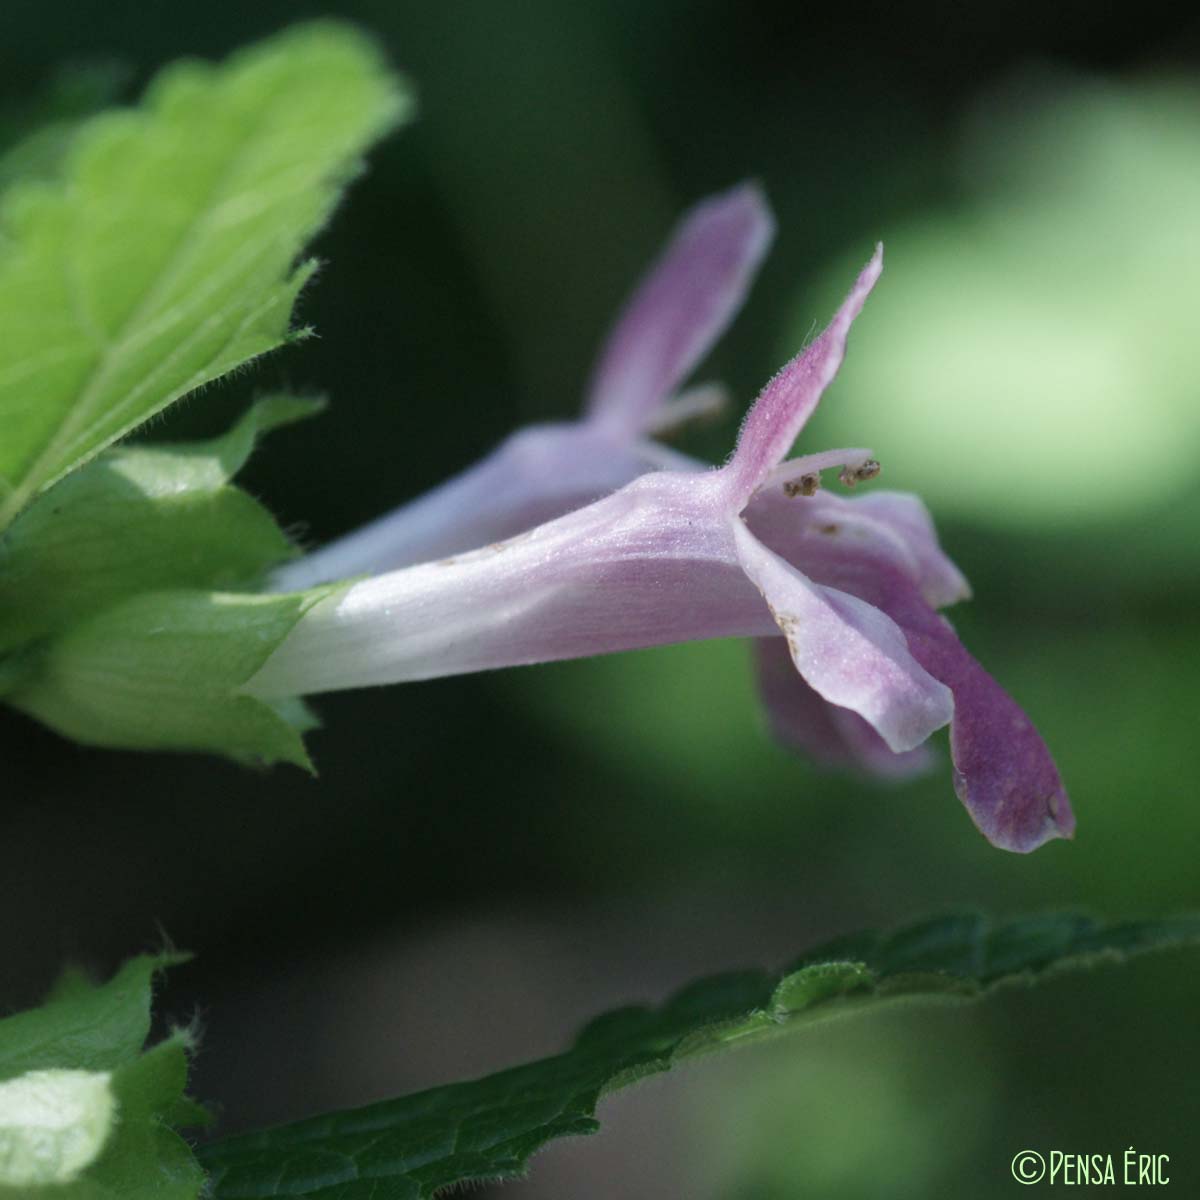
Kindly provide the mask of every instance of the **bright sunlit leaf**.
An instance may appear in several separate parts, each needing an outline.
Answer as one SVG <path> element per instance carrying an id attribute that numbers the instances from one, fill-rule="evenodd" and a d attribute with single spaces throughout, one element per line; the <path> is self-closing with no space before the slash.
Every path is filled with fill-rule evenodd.
<path id="1" fill-rule="evenodd" d="M 410 110 L 409 100 L 366 37 L 332 22 L 296 28 L 233 56 L 221 67 L 191 61 L 174 64 L 156 78 L 140 108 L 95 116 L 75 134 L 67 160 L 52 181 L 12 186 L 0 206 L 0 526 L 9 523 L 35 495 L 176 399 L 281 344 L 288 337 L 293 304 L 313 264 L 294 265 L 307 242 L 323 225 L 367 146 Z"/>
<path id="2" fill-rule="evenodd" d="M 837 389 L 814 424 L 832 444 L 854 444 L 869 434 L 889 487 L 919 490 L 939 518 L 958 516 L 984 524 L 1050 530 L 1102 524 L 1170 504 L 1200 477 L 1200 411 L 1194 383 L 1200 371 L 1191 284 L 1200 268 L 1195 212 L 1200 202 L 1200 95 L 1193 85 L 1161 83 L 1123 86 L 1050 77 L 1037 86 L 1023 78 L 978 116 L 964 156 L 969 202 L 959 211 L 932 213 L 897 227 L 864 230 L 887 245 L 888 271 L 861 323 Z M 788 347 L 807 329 L 790 329 Z M 837 264 L 831 282 L 847 268 Z"/>

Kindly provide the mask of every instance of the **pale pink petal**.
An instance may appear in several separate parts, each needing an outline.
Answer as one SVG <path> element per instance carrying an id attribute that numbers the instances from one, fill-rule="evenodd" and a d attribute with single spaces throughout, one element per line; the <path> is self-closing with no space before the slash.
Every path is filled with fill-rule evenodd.
<path id="1" fill-rule="evenodd" d="M 765 387 L 744 420 L 732 459 L 724 469 L 733 500 L 742 508 L 788 453 L 800 431 L 809 418 L 842 364 L 849 330 L 882 271 L 882 246 L 878 246 L 872 259 L 861 272 L 854 287 L 828 327 L 809 346 L 786 365 Z"/>
<path id="2" fill-rule="evenodd" d="M 768 634 L 775 630 L 769 611 L 737 562 L 729 517 L 720 504 L 715 472 L 694 476 L 662 472 L 646 475 L 611 496 L 496 546 L 366 579 L 317 606 L 305 616 L 246 689 L 265 698 L 415 680 L 698 639 Z"/>
<path id="3" fill-rule="evenodd" d="M 924 503 L 916 495 L 891 491 L 875 490 L 844 502 L 902 535 L 919 568 L 918 581 L 926 601 L 935 608 L 942 608 L 970 598 L 971 590 L 967 579 L 941 548 L 932 519 Z"/>
<path id="4" fill-rule="evenodd" d="M 600 356 L 591 385 L 588 404 L 588 419 L 631 435 L 644 430 L 656 421 L 658 408 L 699 363 L 739 309 L 774 234 L 774 223 L 762 193 L 754 184 L 745 184 L 700 203 L 687 214 L 663 253 L 628 302 Z"/>
<path id="5" fill-rule="evenodd" d="M 852 551 L 850 561 L 858 570 L 871 571 L 875 562 L 890 564 L 906 573 L 920 588 L 927 602 L 936 608 L 949 605 L 970 595 L 966 579 L 941 549 L 928 514 L 918 497 L 892 492 L 872 492 L 849 498 L 823 489 L 812 496 L 787 496 L 780 487 L 758 492 L 745 512 L 745 519 L 755 534 L 790 561 L 802 563 L 822 557 L 830 547 Z"/>
<path id="6" fill-rule="evenodd" d="M 755 664 L 758 687 L 772 734 L 784 745 L 802 752 L 821 765 L 860 770 L 880 778 L 901 780 L 928 771 L 935 757 L 926 744 L 902 753 L 894 753 L 868 723 L 855 712 L 829 704 L 798 674 L 785 638 L 771 637 L 754 640 Z"/>
<path id="7" fill-rule="evenodd" d="M 666 454 L 652 444 L 616 441 L 602 430 L 579 423 L 528 427 L 513 435 L 482 460 L 437 487 L 358 530 L 278 570 L 271 581 L 276 590 L 298 590 L 321 583 L 374 574 L 453 555 L 505 539 L 607 495 L 643 473 L 666 465 Z"/>
<path id="8" fill-rule="evenodd" d="M 854 595 L 815 583 L 757 539 L 742 522 L 734 520 L 734 538 L 739 561 L 765 599 L 780 630 L 787 639 L 796 668 L 817 693 L 831 703 L 858 713 L 875 729 L 894 752 L 911 750 L 952 718 L 953 702 L 949 689 L 930 676 L 909 653 L 903 633 L 889 617 Z"/>

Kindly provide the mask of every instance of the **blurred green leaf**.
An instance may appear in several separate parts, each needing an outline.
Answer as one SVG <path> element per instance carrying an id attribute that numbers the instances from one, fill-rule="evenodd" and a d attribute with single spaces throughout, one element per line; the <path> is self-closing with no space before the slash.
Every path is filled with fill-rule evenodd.
<path id="1" fill-rule="evenodd" d="M 409 100 L 368 39 L 346 26 L 320 23 L 302 26 L 234 56 L 220 68 L 194 61 L 175 64 L 156 78 L 141 108 L 93 117 L 76 136 L 58 180 L 12 186 L 0 205 L 0 324 L 5 329 L 0 369 L 0 528 L 8 524 L 33 496 L 178 398 L 284 342 L 297 293 L 313 270 L 310 262 L 295 268 L 296 256 L 325 221 L 366 146 L 409 112 Z"/>
<path id="2" fill-rule="evenodd" d="M 189 1035 L 180 1031 L 143 1054 L 142 1048 L 150 1029 L 151 986 L 155 974 L 186 956 L 164 954 L 132 959 L 107 983 L 95 987 L 76 974 L 65 977 L 43 1006 L 0 1020 L 0 1089 L 12 1103 L 0 1099 L 0 1197 L 29 1197 L 31 1188 L 49 1200 L 195 1200 L 204 1176 L 187 1143 L 174 1131 L 173 1126 L 203 1124 L 208 1114 L 185 1097 Z M 42 1127 L 29 1119 L 35 1104 L 45 1110 Z"/>
<path id="3" fill-rule="evenodd" d="M 1043 71 L 1019 75 L 984 101 L 969 129 L 961 160 L 969 203 L 953 211 L 932 211 L 891 228 L 864 230 L 864 240 L 882 236 L 888 251 L 885 276 L 855 328 L 844 369 L 805 438 L 806 445 L 869 445 L 880 455 L 888 485 L 920 491 L 938 517 L 956 516 L 984 526 L 1039 531 L 1103 529 L 1105 548 L 1116 531 L 1159 539 L 1179 496 L 1199 483 L 1200 409 L 1195 400 L 1200 364 L 1191 293 L 1200 262 L 1194 215 L 1200 200 L 1200 91 L 1192 80 L 1151 79 L 1118 84 Z M 819 310 L 809 293 L 787 339 L 790 354 Z M 839 295 L 865 252 L 861 247 L 836 268 L 829 291 Z M 1170 540 L 1195 563 L 1196 538 Z"/>
<path id="4" fill-rule="evenodd" d="M 200 1150 L 216 1200 L 286 1196 L 328 1200 L 418 1200 L 442 1189 L 474 1181 L 511 1178 L 522 1173 L 530 1156 L 552 1138 L 596 1132 L 595 1106 L 603 1095 L 688 1058 L 768 1037 L 816 1019 L 872 1008 L 894 999 L 967 999 L 1006 982 L 1031 981 L 1061 970 L 1200 940 L 1200 918 L 1106 925 L 1073 913 L 1036 916 L 994 926 L 978 915 L 963 914 L 927 921 L 889 934 L 865 933 L 812 950 L 779 975 L 751 971 L 714 976 L 686 987 L 659 1009 L 629 1008 L 606 1014 L 587 1026 L 567 1053 L 487 1077 L 212 1144 Z"/>
<path id="5" fill-rule="evenodd" d="M 315 411 L 319 402 L 279 395 L 259 401 L 225 436 L 201 443 L 108 449 L 45 495 L 38 497 L 0 537 L 0 651 L 55 633 L 104 608 L 140 592 L 176 588 L 229 589 L 257 584 L 270 568 L 298 553 L 264 507 L 228 481 L 246 460 L 259 433 Z"/>
<path id="6" fill-rule="evenodd" d="M 57 174 L 85 118 L 114 102 L 129 79 L 129 68 L 117 62 L 100 60 L 66 64 L 59 68 L 40 92 L 24 104 L 0 113 L 0 189 L 20 180 L 47 179 Z"/>

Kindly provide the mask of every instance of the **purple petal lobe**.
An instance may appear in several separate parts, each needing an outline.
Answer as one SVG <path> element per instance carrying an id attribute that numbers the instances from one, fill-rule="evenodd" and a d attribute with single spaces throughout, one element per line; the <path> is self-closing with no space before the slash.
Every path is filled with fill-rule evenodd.
<path id="1" fill-rule="evenodd" d="M 1074 836 L 1075 818 L 1053 758 L 1030 720 L 998 683 L 969 654 L 943 619 L 933 617 L 921 632 L 910 628 L 907 633 L 914 654 L 928 670 L 951 688 L 955 698 L 955 717 L 950 730 L 956 792 L 982 833 L 996 846 L 1018 852 L 1030 852 L 1052 838 Z"/>
<path id="2" fill-rule="evenodd" d="M 911 750 L 951 719 L 954 705 L 949 689 L 928 674 L 909 653 L 903 633 L 887 615 L 852 594 L 816 584 L 758 540 L 740 520 L 733 521 L 737 555 L 747 575 L 760 590 L 787 641 L 797 670 L 824 700 L 860 714 L 896 753 Z"/>
<path id="3" fill-rule="evenodd" d="M 882 271 L 882 246 L 878 246 L 873 257 L 860 274 L 853 289 L 823 333 L 773 377 L 763 390 L 744 421 L 733 457 L 725 469 L 733 497 L 742 507 L 788 452 L 842 363 L 849 330 Z"/>
<path id="4" fill-rule="evenodd" d="M 700 203 L 686 215 L 665 250 L 629 300 L 601 354 L 592 381 L 587 409 L 589 419 L 630 434 L 643 430 L 655 420 L 657 409 L 701 360 L 738 311 L 774 234 L 774 223 L 763 195 L 755 185 L 745 184 Z"/>
<path id="5" fill-rule="evenodd" d="M 935 757 L 925 745 L 902 753 L 894 753 L 868 723 L 854 711 L 829 704 L 798 674 L 784 637 L 754 639 L 755 661 L 759 690 L 772 734 L 783 744 L 800 751 L 825 766 L 857 769 L 881 778 L 897 780 L 927 771 Z"/>
<path id="6" fill-rule="evenodd" d="M 881 543 L 856 540 L 839 528 L 830 535 L 811 529 L 788 543 L 782 552 L 803 562 L 809 576 L 827 586 L 845 590 L 887 614 L 901 630 L 914 660 L 954 693 L 954 711 L 950 740 L 957 792 L 978 828 L 996 846 L 1019 852 L 1031 851 L 1053 837 L 1073 837 L 1075 821 L 1062 781 L 1048 749 L 1027 716 L 961 644 L 949 624 L 934 611 L 921 593 L 919 582 L 896 561 L 881 551 Z M 778 528 L 770 529 L 770 544 L 779 548 Z M 757 522 L 755 530 L 766 536 Z"/>

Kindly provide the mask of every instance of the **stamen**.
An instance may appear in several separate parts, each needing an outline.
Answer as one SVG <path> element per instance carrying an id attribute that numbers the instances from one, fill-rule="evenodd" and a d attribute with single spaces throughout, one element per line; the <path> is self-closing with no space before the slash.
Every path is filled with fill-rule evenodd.
<path id="1" fill-rule="evenodd" d="M 819 471 L 803 474 L 798 480 L 788 480 L 784 482 L 783 487 L 784 492 L 790 499 L 799 496 L 813 496 L 820 486 L 820 478 Z"/>
<path id="2" fill-rule="evenodd" d="M 682 427 L 711 420 L 721 415 L 730 404 L 729 391 L 721 383 L 708 383 L 695 386 L 678 395 L 661 407 L 645 425 L 644 432 L 655 437 L 677 432 Z"/>
<path id="3" fill-rule="evenodd" d="M 881 471 L 881 464 L 873 458 L 869 458 L 856 465 L 846 464 L 839 474 L 839 479 L 846 487 L 853 488 L 860 482 L 875 478 Z"/>
<path id="4" fill-rule="evenodd" d="M 825 451 L 784 461 L 775 467 L 768 475 L 761 487 L 781 486 L 788 497 L 809 496 L 814 495 L 820 485 L 820 471 L 843 466 L 843 482 L 847 471 L 866 471 L 867 474 L 859 475 L 855 480 L 873 477 L 879 470 L 879 464 L 871 457 L 872 451 L 858 447 Z"/>

